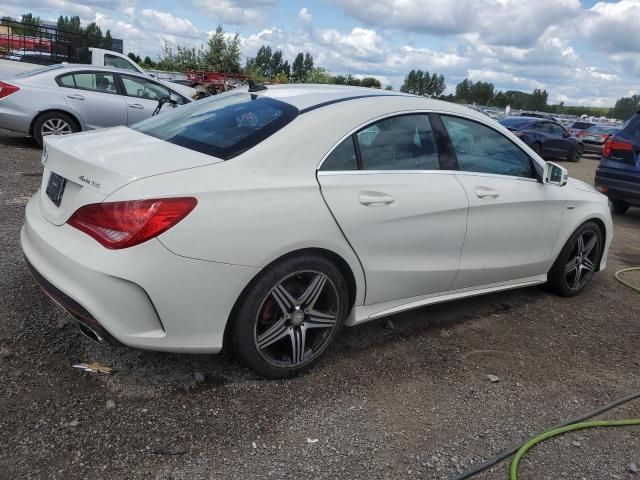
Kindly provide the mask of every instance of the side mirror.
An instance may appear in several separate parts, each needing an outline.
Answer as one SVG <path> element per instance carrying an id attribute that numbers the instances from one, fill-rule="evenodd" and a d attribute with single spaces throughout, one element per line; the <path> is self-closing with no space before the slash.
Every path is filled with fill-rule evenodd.
<path id="1" fill-rule="evenodd" d="M 172 93 L 169 97 L 169 103 L 175 106 L 176 105 L 180 103 L 180 99 L 177 95 L 173 94 Z"/>
<path id="2" fill-rule="evenodd" d="M 559 186 L 563 186 L 567 184 L 568 180 L 568 171 L 563 167 L 552 162 L 546 162 L 544 167 L 543 176 L 543 184 L 551 184 Z"/>

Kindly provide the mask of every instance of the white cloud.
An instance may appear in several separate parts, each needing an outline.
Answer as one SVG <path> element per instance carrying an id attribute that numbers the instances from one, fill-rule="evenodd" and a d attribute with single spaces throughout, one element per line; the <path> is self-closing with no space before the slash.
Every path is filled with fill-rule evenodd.
<path id="1" fill-rule="evenodd" d="M 197 12 L 201 11 L 207 14 L 223 24 L 243 25 L 244 24 L 257 24 L 266 21 L 268 17 L 267 8 L 275 5 L 276 0 L 218 0 L 214 1 L 208 0 L 194 0 L 194 5 Z"/>
<path id="2" fill-rule="evenodd" d="M 151 30 L 159 30 L 164 33 L 179 36 L 186 38 L 191 38 L 200 39 L 204 37 L 206 33 L 196 28 L 190 20 L 177 17 L 167 12 L 163 12 L 152 9 L 143 9 L 141 13 L 142 15 L 142 22 L 144 26 Z"/>
<path id="3" fill-rule="evenodd" d="M 302 7 L 298 13 L 298 18 L 300 18 L 303 22 L 307 23 L 311 23 L 312 19 L 312 15 L 306 7 Z"/>

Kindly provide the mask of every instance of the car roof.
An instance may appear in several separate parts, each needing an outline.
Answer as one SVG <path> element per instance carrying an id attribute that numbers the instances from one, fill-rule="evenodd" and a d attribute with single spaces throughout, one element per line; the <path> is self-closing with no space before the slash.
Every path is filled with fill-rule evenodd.
<path id="1" fill-rule="evenodd" d="M 295 107 L 302 113 L 318 109 L 322 107 L 354 100 L 359 100 L 363 102 L 376 102 L 381 99 L 397 98 L 412 104 L 410 108 L 429 110 L 462 115 L 467 117 L 480 118 L 489 118 L 483 114 L 457 104 L 401 92 L 354 86 L 323 84 L 283 84 L 279 85 L 267 85 L 266 89 L 254 92 L 258 96 L 263 96 L 273 98 L 287 103 Z"/>
<path id="2" fill-rule="evenodd" d="M 135 75 L 145 78 L 150 78 L 149 76 L 137 71 L 126 69 L 89 64 L 79 64 L 63 63 L 59 65 L 61 65 L 63 69 L 68 70 L 84 70 L 105 71 L 109 71 L 113 72 L 124 73 Z"/>

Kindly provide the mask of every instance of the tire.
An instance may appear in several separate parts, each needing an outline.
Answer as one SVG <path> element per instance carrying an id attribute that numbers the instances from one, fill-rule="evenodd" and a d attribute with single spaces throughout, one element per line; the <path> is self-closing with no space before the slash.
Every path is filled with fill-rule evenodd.
<path id="1" fill-rule="evenodd" d="M 567 160 L 573 162 L 578 162 L 583 154 L 584 152 L 584 148 L 579 145 L 577 145 L 572 148 L 567 156 Z"/>
<path id="2" fill-rule="evenodd" d="M 534 142 L 530 147 L 537 155 L 541 156 L 541 154 L 542 148 L 540 143 L 538 142 Z"/>
<path id="3" fill-rule="evenodd" d="M 43 136 L 50 134 L 57 134 L 64 135 L 78 132 L 80 129 L 75 119 L 69 115 L 62 112 L 46 112 L 39 116 L 34 123 L 33 128 L 33 136 L 37 143 L 41 146 L 43 145 Z"/>
<path id="4" fill-rule="evenodd" d="M 576 295 L 588 284 L 599 264 L 601 258 L 603 245 L 603 234 L 597 224 L 589 220 L 579 227 L 571 236 L 561 251 L 548 274 L 548 285 L 552 291 L 562 296 L 569 297 Z M 595 239 L 594 245 L 590 243 Z"/>
<path id="5" fill-rule="evenodd" d="M 626 201 L 620 200 L 610 200 L 610 209 L 613 214 L 619 215 L 623 215 L 627 212 L 630 207 L 630 206 Z"/>
<path id="6" fill-rule="evenodd" d="M 341 272 L 332 262 L 321 256 L 307 254 L 293 257 L 285 258 L 266 268 L 248 288 L 235 311 L 230 328 L 233 352 L 237 359 L 262 376 L 270 379 L 287 378 L 298 375 L 308 370 L 321 358 L 340 332 L 348 312 L 348 286 Z"/>

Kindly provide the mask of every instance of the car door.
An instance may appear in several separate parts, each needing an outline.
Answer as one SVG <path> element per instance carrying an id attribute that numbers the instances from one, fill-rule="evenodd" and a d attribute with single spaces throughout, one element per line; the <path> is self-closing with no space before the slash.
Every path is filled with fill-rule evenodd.
<path id="1" fill-rule="evenodd" d="M 56 77 L 56 81 L 68 106 L 81 118 L 87 128 L 91 129 L 123 125 L 127 124 L 126 104 L 122 95 L 118 91 L 114 73 L 103 71 L 76 71 Z"/>
<path id="2" fill-rule="evenodd" d="M 563 136 L 564 132 L 563 128 L 551 122 L 547 121 L 541 123 L 541 129 L 545 134 L 545 138 L 543 146 L 543 149 L 545 156 L 553 157 L 564 156 L 568 153 L 568 149 L 566 145 L 568 143 Z"/>
<path id="3" fill-rule="evenodd" d="M 376 122 L 345 138 L 326 158 L 318 172 L 322 195 L 340 227 L 360 259 L 366 275 L 366 304 L 373 304 L 448 290 L 459 269 L 459 259 L 465 233 L 468 202 L 464 191 L 453 172 L 441 170 L 438 151 L 428 115 L 423 113 L 390 117 Z"/>
<path id="4" fill-rule="evenodd" d="M 151 80 L 137 76 L 120 74 L 127 107 L 127 124 L 132 124 L 146 119 L 151 117 L 158 104 L 160 98 L 176 94 L 163 85 Z M 171 108 L 168 104 L 162 108 L 167 109 Z M 183 98 L 178 96 L 181 100 Z"/>
<path id="5" fill-rule="evenodd" d="M 471 133 L 472 143 L 466 151 L 454 146 L 459 171 L 456 176 L 466 192 L 469 202 L 466 237 L 462 251 L 460 269 L 452 288 L 458 289 L 509 281 L 546 274 L 552 250 L 561 226 L 565 205 L 562 189 L 554 185 L 545 185 L 536 180 L 542 169 L 522 149 L 500 132 L 487 125 L 465 118 L 442 115 L 442 121 L 448 131 L 456 131 L 465 126 Z"/>

